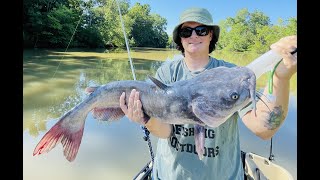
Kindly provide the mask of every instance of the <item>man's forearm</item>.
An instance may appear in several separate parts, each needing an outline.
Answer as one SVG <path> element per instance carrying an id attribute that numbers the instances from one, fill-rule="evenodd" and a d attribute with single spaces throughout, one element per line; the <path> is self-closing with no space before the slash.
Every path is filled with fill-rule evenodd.
<path id="1" fill-rule="evenodd" d="M 283 122 L 288 112 L 289 97 L 290 85 L 290 80 L 279 80 L 278 78 L 274 77 L 273 90 L 273 95 L 276 97 L 275 101 L 270 101 L 272 102 L 271 109 L 270 107 L 271 112 L 265 122 L 264 126 L 271 130 L 277 129 Z M 269 93 L 265 90 L 264 94 L 268 94 Z"/>
<path id="2" fill-rule="evenodd" d="M 273 86 L 273 92 L 272 97 L 267 99 L 269 93 L 267 87 L 265 88 L 263 97 L 261 95 L 262 102 L 261 100 L 257 102 L 257 110 L 256 112 L 257 116 L 255 117 L 252 111 L 243 117 L 243 120 L 247 127 L 258 136 L 264 139 L 268 139 L 272 137 L 277 131 L 287 115 L 288 110 L 289 94 L 290 80 L 280 80 L 276 77 L 274 77 Z"/>

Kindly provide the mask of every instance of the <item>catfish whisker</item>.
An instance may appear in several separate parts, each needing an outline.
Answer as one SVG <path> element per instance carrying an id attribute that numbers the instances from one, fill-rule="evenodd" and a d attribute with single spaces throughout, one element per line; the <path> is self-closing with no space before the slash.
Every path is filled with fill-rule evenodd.
<path id="1" fill-rule="evenodd" d="M 261 92 L 260 91 L 256 91 L 256 95 L 259 95 L 258 99 L 259 98 L 260 100 L 261 96 L 264 96 L 267 100 L 267 102 L 271 102 L 271 100 L 265 95 Z"/>
<path id="2" fill-rule="evenodd" d="M 259 99 L 265 104 L 267 108 L 269 109 L 270 113 L 273 112 L 271 110 L 265 102 L 265 101 L 261 98 L 262 95 L 261 94 L 258 95 L 257 93 L 256 96 Z M 260 95 L 260 96 L 259 95 Z"/>

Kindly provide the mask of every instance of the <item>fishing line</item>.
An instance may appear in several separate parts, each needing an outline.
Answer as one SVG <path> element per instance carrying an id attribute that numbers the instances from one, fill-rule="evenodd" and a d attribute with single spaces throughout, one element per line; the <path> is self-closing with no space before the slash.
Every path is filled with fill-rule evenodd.
<path id="1" fill-rule="evenodd" d="M 120 21 L 122 28 L 125 40 L 127 50 L 129 59 L 130 60 L 130 64 L 132 72 L 132 73 L 134 80 L 136 80 L 135 71 L 134 73 L 134 68 L 131 57 L 130 52 L 128 41 L 126 36 L 124 24 L 122 18 L 120 7 L 118 1 L 119 0 L 115 0 L 117 4 L 118 9 L 120 18 Z M 144 135 L 143 139 L 148 142 L 149 151 L 151 156 L 152 162 L 153 164 L 154 160 L 154 153 L 153 153 L 151 141 L 149 136 L 150 132 L 148 130 L 145 126 L 141 126 L 142 130 L 144 131 Z"/>
<path id="2" fill-rule="evenodd" d="M 74 30 L 72 35 L 66 48 L 64 52 L 66 52 L 68 49 L 69 45 L 70 45 L 74 35 L 77 29 L 78 25 L 79 25 L 82 18 L 82 15 L 80 15 L 80 18 Z M 64 53 L 64 54 L 60 60 L 58 65 L 52 77 L 53 79 L 61 63 L 61 61 L 64 57 L 66 53 Z"/>
<path id="3" fill-rule="evenodd" d="M 281 59 L 275 66 L 270 73 L 268 83 L 268 91 L 270 95 L 273 93 L 273 77 L 276 69 L 283 59 Z M 273 140 L 271 137 L 270 144 L 270 152 L 269 159 L 270 161 L 274 160 L 274 156 L 272 152 L 272 147 L 273 145 L 272 140 Z M 297 47 L 295 50 L 291 52 L 292 55 L 296 53 L 297 51 Z"/>

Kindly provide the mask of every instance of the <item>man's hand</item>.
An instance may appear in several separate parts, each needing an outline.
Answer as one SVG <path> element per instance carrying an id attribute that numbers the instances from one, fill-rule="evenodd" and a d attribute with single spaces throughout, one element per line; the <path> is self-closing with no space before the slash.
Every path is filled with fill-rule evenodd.
<path id="1" fill-rule="evenodd" d="M 128 105 L 126 105 L 125 98 L 125 93 L 124 91 L 120 97 L 120 106 L 122 110 L 129 119 L 134 122 L 144 125 L 147 123 L 150 118 L 151 117 L 149 117 L 143 113 L 142 106 L 142 104 L 140 100 L 139 92 L 138 92 L 134 89 L 133 89 L 130 94 L 128 101 Z"/>
<path id="2" fill-rule="evenodd" d="M 297 72 L 297 53 L 296 53 L 292 55 L 291 52 L 293 52 L 297 47 L 297 36 L 295 35 L 293 36 L 289 36 L 282 38 L 278 41 L 270 46 L 271 49 L 275 51 L 281 55 L 283 59 L 282 61 L 277 68 L 274 75 L 280 79 L 290 79 L 293 74 Z"/>

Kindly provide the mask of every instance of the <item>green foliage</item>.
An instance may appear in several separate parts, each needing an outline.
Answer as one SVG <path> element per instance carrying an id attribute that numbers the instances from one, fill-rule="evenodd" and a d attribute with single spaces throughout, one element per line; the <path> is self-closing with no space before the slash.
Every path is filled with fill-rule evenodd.
<path id="1" fill-rule="evenodd" d="M 153 39 L 152 43 L 150 47 L 157 47 L 162 48 L 166 47 L 168 40 L 168 35 L 165 30 L 166 30 L 167 20 L 159 15 L 157 14 L 152 14 L 151 17 L 153 22 L 152 31 L 154 36 L 152 37 Z"/>
<path id="2" fill-rule="evenodd" d="M 136 3 L 130 8 L 129 0 L 90 0 L 86 1 L 80 0 L 24 0 L 23 3 L 23 37 L 25 47 L 51 47 L 66 48 L 70 41 L 69 47 L 87 47 L 91 48 L 102 47 L 109 48 L 118 47 L 122 48 L 126 46 L 122 24 L 124 26 L 124 30 L 130 46 L 143 47 L 174 48 L 175 44 L 166 32 L 167 20 L 159 15 L 151 13 L 151 8 L 149 4 L 144 4 Z M 270 24 L 270 18 L 262 12 L 258 11 L 249 12 L 247 8 L 243 8 L 238 11 L 235 17 L 229 17 L 219 23 L 221 28 L 220 37 L 216 47 L 219 50 L 223 50 L 239 52 L 252 51 L 258 53 L 262 53 L 268 50 L 270 45 L 285 36 L 297 34 L 297 19 L 293 17 L 286 20 L 279 19 L 277 25 Z M 123 21 L 121 23 L 117 2 L 119 4 Z"/>
<path id="3" fill-rule="evenodd" d="M 279 23 L 275 25 L 270 24 L 270 18 L 262 12 L 256 10 L 252 13 L 248 12 L 246 8 L 240 10 L 234 18 L 229 17 L 219 23 L 219 25 L 221 28 L 220 37 L 217 45 L 217 49 L 219 50 L 223 49 L 227 51 L 233 51 L 237 52 L 252 51 L 257 53 L 261 53 L 266 52 L 269 48 L 271 44 L 277 41 L 284 36 L 293 35 L 297 34 L 297 23 L 296 18 L 290 18 L 287 23 L 283 23 L 283 21 L 279 18 Z"/>
<path id="4" fill-rule="evenodd" d="M 120 22 L 120 18 L 118 8 L 118 6 L 114 0 L 105 0 L 101 5 L 93 9 L 94 15 L 94 16 L 98 17 L 99 21 L 96 22 L 95 26 L 97 26 L 100 33 L 100 36 L 105 45 L 106 46 L 110 47 L 119 46 L 125 46 L 125 44 L 123 32 Z M 127 1 L 118 1 L 121 12 L 122 18 L 127 12 L 127 8 L 128 10 L 129 5 Z M 128 28 L 125 27 L 126 33 L 126 35 L 130 33 L 128 29 Z"/>
<path id="5" fill-rule="evenodd" d="M 167 21 L 158 14 L 150 14 L 151 7 L 148 4 L 142 5 L 140 3 L 136 3 L 129 11 L 126 17 L 128 24 L 131 28 L 131 32 L 130 36 L 131 42 L 133 42 L 132 46 L 141 47 L 160 47 L 158 48 L 166 47 L 168 40 L 168 36 L 165 31 L 165 26 L 167 25 Z"/>
<path id="6" fill-rule="evenodd" d="M 256 31 L 256 30 L 262 27 L 265 27 L 270 25 L 270 18 L 262 13 L 262 12 L 256 10 L 252 13 L 250 13 L 250 17 L 248 21 L 248 24 L 250 31 L 254 34 L 258 33 Z"/>
<path id="7" fill-rule="evenodd" d="M 64 5 L 62 5 L 55 8 L 53 8 L 48 14 L 47 12 L 47 17 L 44 21 L 46 25 L 41 32 L 43 39 L 46 38 L 50 46 L 55 47 L 66 47 L 69 42 L 69 40 L 73 33 L 75 29 L 77 21 L 80 17 L 71 10 Z"/>
<path id="8" fill-rule="evenodd" d="M 25 0 L 24 3 L 24 19 L 23 28 L 25 45 L 28 47 L 65 47 L 69 41 L 76 26 L 77 21 L 79 18 L 79 11 L 75 11 L 78 6 L 74 6 L 74 9 L 71 9 L 69 5 L 69 1 L 61 0 L 52 1 L 48 0 Z M 80 0 L 74 0 L 80 2 Z"/>
<path id="9" fill-rule="evenodd" d="M 166 47 L 169 48 L 174 48 L 175 46 L 175 44 L 173 40 L 173 36 L 171 34 L 168 39 Z"/>
<path id="10" fill-rule="evenodd" d="M 88 27 L 80 29 L 77 37 L 74 41 L 75 46 L 80 47 L 98 48 L 100 48 L 104 47 L 104 42 L 103 44 L 102 38 L 98 29 L 94 26 L 88 26 Z"/>
<path id="11" fill-rule="evenodd" d="M 137 3 L 129 10 L 129 0 L 91 0 L 87 1 L 77 0 L 58 0 L 54 1 L 44 0 L 24 0 L 24 12 L 23 35 L 25 47 L 57 47 L 66 48 L 69 42 L 71 42 L 70 47 L 125 47 L 124 30 L 129 42 L 130 46 L 135 46 L 156 47 L 161 48 L 166 47 L 168 40 L 168 36 L 165 31 L 167 23 L 167 20 L 157 14 L 150 14 L 150 5 L 141 5 Z M 119 3 L 122 17 L 121 21 L 117 3 Z"/>
<path id="12" fill-rule="evenodd" d="M 224 48 L 227 50 L 232 51 L 242 52 L 247 50 L 250 45 L 252 44 L 253 40 L 254 37 L 252 32 L 248 29 L 250 28 L 241 23 L 240 23 L 233 25 L 231 30 L 228 32 L 227 37 Z"/>

